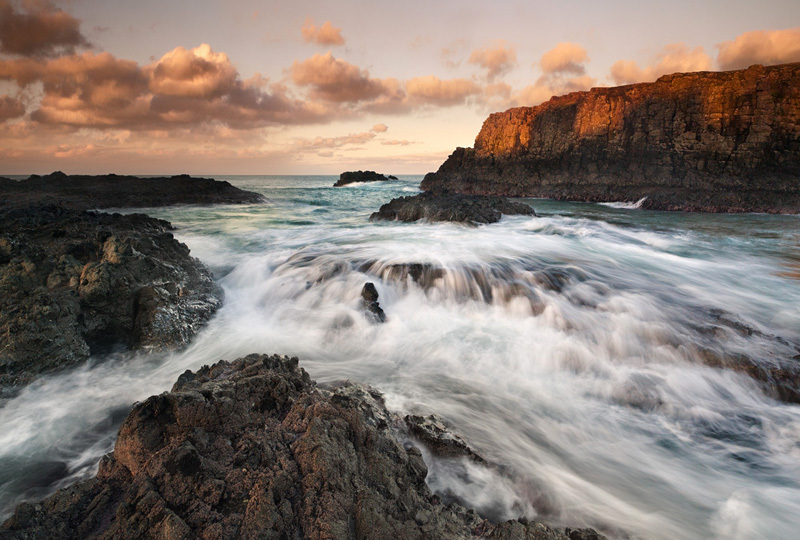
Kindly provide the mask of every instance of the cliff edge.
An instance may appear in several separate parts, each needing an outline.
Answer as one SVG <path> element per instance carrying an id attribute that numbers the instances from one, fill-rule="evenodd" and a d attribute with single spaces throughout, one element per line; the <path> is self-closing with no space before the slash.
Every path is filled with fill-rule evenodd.
<path id="1" fill-rule="evenodd" d="M 635 201 L 646 197 L 643 207 L 653 209 L 722 212 L 747 212 L 800 213 L 800 63 L 765 67 L 758 65 L 740 71 L 681 73 L 664 76 L 653 82 L 579 92 L 553 98 L 540 106 L 515 108 L 488 116 L 472 148 L 457 148 L 436 173 L 427 174 L 420 187 L 424 190 L 444 188 L 462 193 L 591 201 Z"/>

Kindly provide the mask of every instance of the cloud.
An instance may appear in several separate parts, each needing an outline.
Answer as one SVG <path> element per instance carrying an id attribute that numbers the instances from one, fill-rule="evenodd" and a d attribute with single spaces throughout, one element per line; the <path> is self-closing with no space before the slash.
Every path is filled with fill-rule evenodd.
<path id="1" fill-rule="evenodd" d="M 544 74 L 561 73 L 563 74 L 568 73 L 579 75 L 585 74 L 585 68 L 584 64 L 589 60 L 586 49 L 579 44 L 567 42 L 562 42 L 542 56 L 539 63 Z"/>
<path id="2" fill-rule="evenodd" d="M 341 59 L 335 58 L 330 51 L 323 55 L 317 54 L 301 62 L 295 61 L 290 69 L 293 82 L 297 85 L 311 88 L 311 97 L 333 102 L 355 102 L 375 99 L 383 93 L 389 91 L 381 80 L 370 78 L 367 70 L 363 70 Z"/>
<path id="3" fill-rule="evenodd" d="M 341 29 L 333 26 L 330 21 L 326 21 L 321 27 L 314 26 L 312 18 L 307 18 L 304 25 L 301 30 L 302 37 L 305 42 L 312 42 L 320 45 L 331 46 L 337 46 L 344 45 L 345 41 L 341 34 Z"/>
<path id="4" fill-rule="evenodd" d="M 23 10 L 17 10 L 10 0 L 0 0 L 0 52 L 26 56 L 53 56 L 72 53 L 75 49 L 90 46 L 89 42 L 80 31 L 80 22 L 69 14 L 52 6 L 49 2 L 23 3 Z"/>
<path id="5" fill-rule="evenodd" d="M 412 141 L 404 140 L 385 140 L 380 142 L 382 145 L 391 146 L 407 146 L 412 144 L 416 144 Z"/>
<path id="6" fill-rule="evenodd" d="M 227 94 L 236 83 L 238 76 L 237 72 L 225 53 L 215 53 L 208 44 L 203 44 L 195 48 L 187 50 L 181 46 L 163 55 L 161 59 L 147 68 L 150 85 L 150 89 L 155 93 L 172 96 L 197 97 L 212 97 Z"/>
<path id="7" fill-rule="evenodd" d="M 717 45 L 719 51 L 717 62 L 722 70 L 729 70 L 745 68 L 755 64 L 770 65 L 800 61 L 800 27 L 790 29 L 769 31 L 753 31 L 744 33 L 738 36 L 732 41 L 727 41 Z"/>
<path id="8" fill-rule="evenodd" d="M 388 131 L 388 126 L 382 123 L 378 123 L 380 124 L 376 124 L 372 127 L 371 131 L 377 133 L 383 133 L 387 131 Z"/>
<path id="9" fill-rule="evenodd" d="M 675 43 L 666 46 L 657 54 L 652 64 L 644 68 L 640 68 L 637 63 L 631 60 L 619 60 L 611 66 L 610 78 L 617 84 L 627 84 L 639 82 L 651 82 L 663 75 L 678 72 L 704 71 L 712 69 L 712 61 L 701 46 L 690 50 L 684 43 Z"/>
<path id="10" fill-rule="evenodd" d="M 488 81 L 492 81 L 498 76 L 507 72 L 517 64 L 517 58 L 515 50 L 513 46 L 507 45 L 505 41 L 501 41 L 493 45 L 474 50 L 471 54 L 468 60 L 469 63 L 478 65 L 487 70 L 486 76 Z"/>
<path id="11" fill-rule="evenodd" d="M 441 106 L 445 107 L 464 104 L 469 97 L 481 94 L 481 88 L 473 81 L 466 79 L 454 79 L 444 80 L 432 75 L 420 77 L 416 77 L 407 81 L 405 87 L 410 100 L 416 104 Z"/>
<path id="12" fill-rule="evenodd" d="M 9 95 L 0 96 L 0 124 L 11 119 L 18 118 L 24 115 L 25 111 L 25 107 L 21 101 Z"/>
<path id="13" fill-rule="evenodd" d="M 293 146 L 297 150 L 303 152 L 317 152 L 323 150 L 337 149 L 349 146 L 362 145 L 372 140 L 377 136 L 375 132 L 371 132 L 354 133 L 342 136 L 330 137 L 318 137 L 311 139 L 296 139 Z"/>

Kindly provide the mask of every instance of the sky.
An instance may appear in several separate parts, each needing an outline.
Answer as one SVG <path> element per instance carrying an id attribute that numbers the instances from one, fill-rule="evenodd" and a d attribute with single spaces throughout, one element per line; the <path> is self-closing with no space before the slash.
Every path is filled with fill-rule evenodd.
<path id="1" fill-rule="evenodd" d="M 236 1 L 0 0 L 0 174 L 44 174 L 58 169 L 70 174 L 337 174 L 345 170 L 372 169 L 388 174 L 420 174 L 436 169 L 457 146 L 471 146 L 487 114 L 512 107 L 537 105 L 556 95 L 597 87 L 652 81 L 664 74 L 680 71 L 725 70 L 800 61 L 800 2 L 793 0 L 674 1 L 668 4 L 642 1 L 416 1 Z"/>

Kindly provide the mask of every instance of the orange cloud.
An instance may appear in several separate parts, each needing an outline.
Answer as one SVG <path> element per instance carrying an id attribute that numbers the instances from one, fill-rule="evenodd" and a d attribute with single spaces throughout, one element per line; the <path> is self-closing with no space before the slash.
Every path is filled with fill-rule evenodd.
<path id="1" fill-rule="evenodd" d="M 738 36 L 732 41 L 727 41 L 717 45 L 719 51 L 717 62 L 722 70 L 729 70 L 745 68 L 755 64 L 770 65 L 800 61 L 800 27 L 790 29 L 769 31 L 757 31 L 747 32 Z"/>
<path id="2" fill-rule="evenodd" d="M 89 43 L 80 31 L 80 22 L 62 10 L 56 9 L 48 3 L 24 3 L 25 11 L 17 11 L 9 0 L 0 0 L 0 52 L 28 56 L 53 56 L 64 53 L 72 53 L 76 48 L 88 47 Z"/>
<path id="3" fill-rule="evenodd" d="M 147 68 L 151 90 L 155 93 L 174 96 L 201 97 L 219 96 L 229 92 L 236 82 L 238 77 L 238 73 L 225 53 L 215 53 L 208 44 L 203 44 L 198 47 L 189 50 L 179 47 L 163 55 L 161 59 Z"/>
<path id="4" fill-rule="evenodd" d="M 475 83 L 467 79 L 455 79 L 443 80 L 435 76 L 430 75 L 411 79 L 406 82 L 406 91 L 412 101 L 419 104 L 445 106 L 451 106 L 465 103 L 469 97 L 481 94 L 481 88 Z"/>
<path id="5" fill-rule="evenodd" d="M 387 131 L 388 131 L 388 126 L 382 123 L 378 124 L 376 124 L 372 127 L 371 131 L 377 133 L 383 133 Z"/>
<path id="6" fill-rule="evenodd" d="M 585 74 L 585 68 L 584 64 L 589 60 L 586 49 L 579 44 L 567 42 L 562 42 L 542 56 L 539 63 L 544 74 L 557 73 L 570 73 L 581 75 Z"/>
<path id="7" fill-rule="evenodd" d="M 639 82 L 651 82 L 663 75 L 678 72 L 686 72 L 710 70 L 712 66 L 711 58 L 707 55 L 701 46 L 690 50 L 684 43 L 676 43 L 665 46 L 657 55 L 653 64 L 641 69 L 636 62 L 629 60 L 620 60 L 612 65 L 610 75 L 612 80 L 617 84 L 627 84 Z"/>
<path id="8" fill-rule="evenodd" d="M 295 61 L 290 69 L 293 82 L 297 85 L 311 87 L 311 97 L 334 102 L 355 102 L 375 99 L 387 90 L 381 80 L 370 78 L 367 70 L 363 70 L 341 59 L 335 58 L 330 51 L 323 55 L 317 54 L 301 62 Z"/>
<path id="9" fill-rule="evenodd" d="M 326 21 L 321 27 L 316 27 L 311 18 L 307 18 L 304 25 L 301 30 L 302 37 L 305 42 L 313 42 L 321 45 L 332 46 L 344 45 L 345 41 L 341 34 L 341 29 L 334 27 L 330 21 Z"/>
<path id="10" fill-rule="evenodd" d="M 487 70 L 487 80 L 492 81 L 498 76 L 507 72 L 517 64 L 517 56 L 514 48 L 503 41 L 499 41 L 493 46 L 487 46 L 473 51 L 468 60 L 469 63 L 478 65 Z"/>
<path id="11" fill-rule="evenodd" d="M 23 116 L 25 112 L 25 108 L 21 101 L 9 95 L 0 96 L 0 123 L 7 122 L 5 121 Z"/>

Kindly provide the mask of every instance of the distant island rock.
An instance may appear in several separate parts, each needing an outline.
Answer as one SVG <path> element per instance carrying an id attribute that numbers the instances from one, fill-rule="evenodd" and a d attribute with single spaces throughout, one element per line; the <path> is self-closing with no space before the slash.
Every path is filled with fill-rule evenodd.
<path id="1" fill-rule="evenodd" d="M 421 189 L 447 188 L 461 193 L 590 201 L 643 201 L 642 207 L 652 209 L 721 212 L 756 212 L 800 213 L 800 63 L 766 67 L 758 65 L 740 71 L 681 73 L 664 76 L 654 82 L 577 92 L 554 98 L 536 107 L 523 107 L 489 115 L 475 141 L 474 148 L 457 148 L 435 173 L 428 173 L 421 184 Z"/>
<path id="2" fill-rule="evenodd" d="M 111 174 L 95 176 L 83 175 L 67 175 L 59 171 L 47 175 L 31 175 L 28 179 L 19 181 L 0 177 L 0 208 L 23 207 L 32 204 L 57 204 L 65 208 L 81 210 L 107 208 L 155 207 L 179 204 L 228 204 L 259 203 L 265 200 L 261 194 L 236 188 L 228 182 L 205 178 L 197 178 L 186 175 L 146 178 Z"/>
<path id="3" fill-rule="evenodd" d="M 168 222 L 139 214 L 123 215 L 73 210 L 55 206 L 0 209 L 0 396 L 9 395 L 41 374 L 73 366 L 88 359 L 90 354 L 138 348 L 157 350 L 184 346 L 222 304 L 223 291 L 213 280 L 210 271 L 199 261 L 190 256 L 188 247 L 174 239 Z"/>
<path id="4" fill-rule="evenodd" d="M 527 204 L 509 201 L 505 197 L 469 195 L 447 192 L 437 191 L 435 192 L 424 192 L 417 195 L 396 198 L 381 206 L 379 210 L 370 216 L 370 221 L 385 220 L 395 220 L 409 222 L 425 219 L 431 221 L 446 221 L 457 222 L 475 225 L 493 223 L 499 221 L 503 214 L 510 215 L 536 215 L 533 209 Z"/>
<path id="5" fill-rule="evenodd" d="M 387 176 L 373 171 L 348 171 L 340 174 L 339 180 L 332 187 L 339 187 L 354 183 L 369 182 L 382 181 L 397 180 L 397 177 L 391 175 Z"/>
<path id="6" fill-rule="evenodd" d="M 319 388 L 293 358 L 252 354 L 229 363 L 225 361 L 182 374 L 171 390 L 136 404 L 120 428 L 114 451 L 101 460 L 97 476 L 63 489 L 38 504 L 22 503 L 0 529 L 0 538 L 125 539 L 152 538 L 176 539 L 300 538 L 317 539 L 490 539 L 602 540 L 606 537 L 592 529 L 555 529 L 528 519 L 492 522 L 452 501 L 433 494 L 426 484 L 427 467 L 418 445 L 431 444 L 430 452 L 454 458 L 474 458 L 474 453 L 437 418 L 408 417 L 404 420 L 386 408 L 382 394 L 368 387 L 347 383 L 328 389 Z M 421 442 L 413 441 L 406 426 L 410 426 Z"/>

